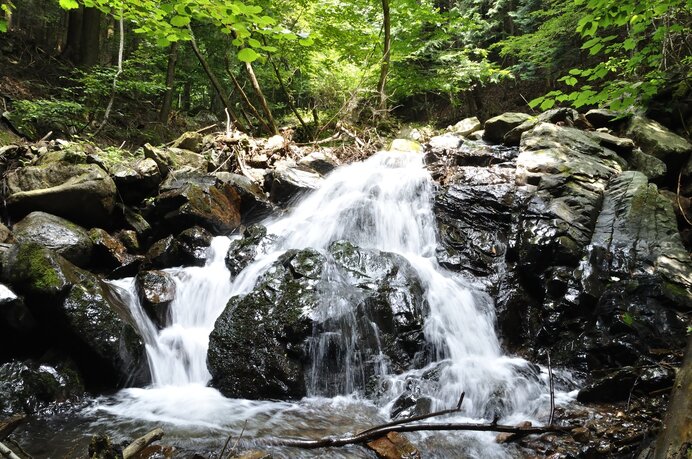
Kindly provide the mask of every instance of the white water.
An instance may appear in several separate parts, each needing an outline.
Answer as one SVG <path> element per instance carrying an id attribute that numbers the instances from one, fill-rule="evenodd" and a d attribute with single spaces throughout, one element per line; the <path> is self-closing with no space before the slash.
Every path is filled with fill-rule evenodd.
<path id="1" fill-rule="evenodd" d="M 149 388 L 122 390 L 115 401 L 98 407 L 117 416 L 176 424 L 222 428 L 240 420 L 256 417 L 261 413 L 295 409 L 295 405 L 225 399 L 206 385 L 210 378 L 206 365 L 208 336 L 229 297 L 251 291 L 258 276 L 286 250 L 311 247 L 324 252 L 332 241 L 347 240 L 358 246 L 401 254 L 409 261 L 422 281 L 430 311 L 424 327 L 426 339 L 434 348 L 435 361 L 425 368 L 414 369 L 403 375 L 389 375 L 385 358 L 376 370 L 389 381 L 388 389 L 378 402 L 382 413 L 386 412 L 394 399 L 424 373 L 437 368 L 438 382 L 419 382 L 416 390 L 431 398 L 436 408 L 455 406 L 461 392 L 465 392 L 464 415 L 471 420 L 499 415 L 506 423 L 547 417 L 549 399 L 545 371 L 541 375 L 525 360 L 503 356 L 494 328 L 494 311 L 491 303 L 482 292 L 473 290 L 461 277 L 440 269 L 433 255 L 437 244 L 433 211 L 433 184 L 419 154 L 381 152 L 366 161 L 339 168 L 327 177 L 322 187 L 300 201 L 288 215 L 265 222 L 269 233 L 278 236 L 262 255 L 232 281 L 223 260 L 231 240 L 216 237 L 210 249 L 207 266 L 166 270 L 175 277 L 177 291 L 168 326 L 159 332 L 138 304 L 132 278 L 116 282 L 130 293 L 130 306 L 145 343 L 153 382 Z M 354 305 L 343 299 L 338 305 L 329 300 L 317 315 L 349 315 Z M 319 377 L 320 354 L 315 352 L 312 377 Z M 359 339 L 334 333 L 314 339 Z M 347 353 L 345 366 L 357 366 L 359 360 Z M 350 391 L 356 389 L 355 383 L 344 386 Z M 370 403 L 353 399 L 355 403 Z"/>

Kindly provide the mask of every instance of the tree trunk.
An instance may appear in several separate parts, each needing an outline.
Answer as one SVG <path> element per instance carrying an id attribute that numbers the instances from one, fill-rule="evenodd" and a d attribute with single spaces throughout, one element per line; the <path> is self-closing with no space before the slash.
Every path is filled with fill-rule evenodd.
<path id="1" fill-rule="evenodd" d="M 65 58 L 74 63 L 79 62 L 82 29 L 82 8 L 78 8 L 69 11 L 68 13 L 66 42 L 62 53 Z"/>
<path id="2" fill-rule="evenodd" d="M 187 113 L 191 112 L 191 99 L 192 81 L 189 79 L 185 81 L 181 95 L 179 106 L 181 110 Z"/>
<path id="3" fill-rule="evenodd" d="M 390 64 L 391 46 L 391 26 L 390 15 L 389 0 L 382 0 L 384 37 L 383 48 L 383 54 L 377 91 L 379 95 L 379 110 L 382 111 L 386 110 L 387 106 L 387 96 L 385 90 L 386 82 Z"/>
<path id="4" fill-rule="evenodd" d="M 237 124 L 238 128 L 244 129 L 235 112 L 230 105 L 228 97 L 222 85 L 199 49 L 191 28 L 188 25 L 191 37 L 190 43 L 194 53 L 202 66 L 214 89 L 220 98 L 224 106 L 228 111 L 232 121 Z"/>
<path id="5" fill-rule="evenodd" d="M 303 128 L 306 134 L 310 131 L 300 114 L 297 110 L 293 101 L 293 98 L 286 87 L 284 83 L 279 70 L 273 60 L 269 57 L 269 61 L 274 71 L 276 77 L 281 89 L 285 96 L 290 109 L 297 118 L 299 122 Z"/>
<path id="6" fill-rule="evenodd" d="M 256 118 L 268 133 L 273 134 L 272 130 L 249 99 L 246 93 L 231 70 L 229 64 L 228 55 L 225 55 L 225 66 L 227 74 L 231 79 L 242 100 L 255 118 Z M 241 112 L 248 123 L 249 126 L 253 126 L 245 110 L 241 107 Z"/>
<path id="7" fill-rule="evenodd" d="M 265 97 L 262 91 L 253 69 L 251 63 L 245 61 L 245 68 L 256 94 L 259 99 L 263 109 L 267 117 L 267 121 L 272 134 L 278 134 L 278 130 L 274 119 Z"/>
<path id="8" fill-rule="evenodd" d="M 82 20 L 82 28 L 80 40 L 80 46 L 78 64 L 83 67 L 87 68 L 95 65 L 99 63 L 100 49 L 101 17 L 101 12 L 95 8 L 84 8 Z"/>
<path id="9" fill-rule="evenodd" d="M 161 123 L 168 124 L 167 123 L 171 110 L 174 93 L 175 74 L 175 70 L 178 57 L 178 51 L 179 43 L 174 41 L 169 48 L 168 63 L 166 77 L 166 92 L 165 92 L 161 108 L 159 114 L 159 120 Z"/>

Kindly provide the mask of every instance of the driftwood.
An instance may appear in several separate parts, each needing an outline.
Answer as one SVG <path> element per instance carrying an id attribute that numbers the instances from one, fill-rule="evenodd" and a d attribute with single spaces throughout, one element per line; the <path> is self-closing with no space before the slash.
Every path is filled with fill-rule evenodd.
<path id="1" fill-rule="evenodd" d="M 17 427 L 27 421 L 27 417 L 24 415 L 16 415 L 0 422 L 0 441 L 1 441 L 8 437 Z"/>
<path id="2" fill-rule="evenodd" d="M 164 431 L 160 428 L 156 428 L 135 440 L 126 447 L 124 448 L 122 453 L 123 459 L 128 459 L 134 456 L 150 444 L 156 441 L 161 439 L 164 435 Z"/>
<path id="3" fill-rule="evenodd" d="M 483 424 L 467 423 L 416 423 L 420 420 L 460 412 L 464 396 L 463 392 L 456 407 L 450 409 L 390 422 L 349 436 L 341 437 L 328 437 L 316 440 L 300 439 L 281 439 L 271 442 L 272 445 L 310 449 L 329 447 L 337 447 L 354 444 L 363 444 L 393 432 L 436 431 L 488 431 L 514 434 L 521 436 L 551 432 L 569 432 L 571 428 L 567 427 L 550 425 L 543 427 L 499 425 L 495 422 Z"/>
<path id="4" fill-rule="evenodd" d="M 1 442 L 0 443 L 0 457 L 7 459 L 20 459 L 16 454 L 5 445 Z"/>

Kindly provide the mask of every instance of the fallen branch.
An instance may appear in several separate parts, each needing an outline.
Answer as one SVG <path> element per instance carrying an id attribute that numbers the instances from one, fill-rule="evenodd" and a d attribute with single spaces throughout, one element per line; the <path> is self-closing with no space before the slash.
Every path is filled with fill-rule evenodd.
<path id="1" fill-rule="evenodd" d="M 0 442 L 0 457 L 8 459 L 21 459 L 16 454 L 5 445 L 4 444 Z"/>
<path id="2" fill-rule="evenodd" d="M 123 459 L 128 459 L 134 456 L 150 444 L 161 439 L 164 435 L 164 431 L 160 428 L 157 428 L 138 438 L 131 443 L 122 451 Z"/>
<path id="3" fill-rule="evenodd" d="M 6 438 L 20 425 L 27 421 L 27 417 L 24 415 L 16 415 L 4 421 L 0 421 L 0 442 Z"/>
<path id="4" fill-rule="evenodd" d="M 548 367 L 549 377 L 550 399 L 550 412 L 548 424 L 553 425 L 554 416 L 555 410 L 555 402 L 554 383 L 552 367 L 551 362 L 550 355 L 548 352 Z"/>
<path id="5" fill-rule="evenodd" d="M 388 427 L 372 429 L 366 433 L 337 438 L 329 437 L 316 440 L 294 439 L 281 439 L 270 443 L 276 446 L 294 447 L 305 449 L 312 449 L 330 447 L 338 447 L 353 444 L 361 444 L 383 436 L 391 432 L 440 431 L 487 431 L 513 433 L 521 436 L 551 432 L 561 433 L 571 431 L 568 427 L 557 426 L 535 427 L 518 427 L 506 425 L 490 424 L 446 423 L 425 423 L 421 424 L 402 424 Z"/>
<path id="6" fill-rule="evenodd" d="M 384 424 L 375 427 L 367 430 L 361 431 L 355 435 L 363 435 L 375 430 L 409 423 L 431 418 L 459 412 L 461 411 L 461 407 L 465 394 L 463 391 L 462 393 L 456 407 L 452 409 L 449 409 L 440 411 L 406 418 L 394 421 Z"/>

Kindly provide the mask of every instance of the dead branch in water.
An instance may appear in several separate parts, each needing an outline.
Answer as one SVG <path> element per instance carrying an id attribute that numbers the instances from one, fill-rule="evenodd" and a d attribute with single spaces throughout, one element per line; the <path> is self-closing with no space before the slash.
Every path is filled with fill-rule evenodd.
<path id="1" fill-rule="evenodd" d="M 150 444 L 156 441 L 161 439 L 164 435 L 164 431 L 160 428 L 156 428 L 142 436 L 138 438 L 131 443 L 125 448 L 123 450 L 122 454 L 124 459 L 132 458 L 134 456 Z"/>
<path id="2" fill-rule="evenodd" d="M 438 431 L 486 431 L 510 433 L 522 436 L 552 432 L 570 432 L 568 427 L 550 425 L 543 427 L 499 425 L 495 421 L 486 424 L 470 423 L 413 423 L 425 419 L 460 412 L 464 396 L 463 392 L 456 407 L 454 408 L 386 423 L 350 436 L 342 437 L 328 437 L 316 440 L 298 439 L 280 439 L 271 442 L 272 445 L 310 449 L 329 447 L 337 447 L 354 444 L 363 444 L 393 432 Z"/>

